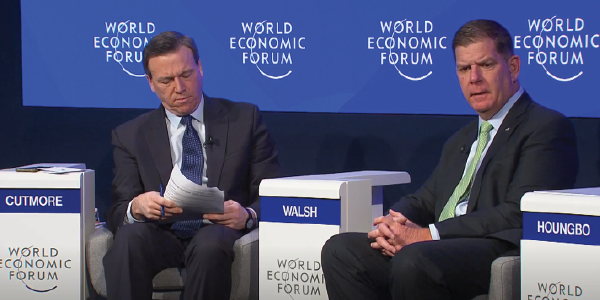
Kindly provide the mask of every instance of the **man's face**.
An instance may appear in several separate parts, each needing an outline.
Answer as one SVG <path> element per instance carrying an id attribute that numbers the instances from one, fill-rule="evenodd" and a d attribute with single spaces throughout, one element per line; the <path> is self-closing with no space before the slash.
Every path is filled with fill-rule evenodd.
<path id="1" fill-rule="evenodd" d="M 183 116 L 192 113 L 198 106 L 201 99 L 203 73 L 200 60 L 195 63 L 191 49 L 182 45 L 177 51 L 160 56 L 152 57 L 148 62 L 148 68 L 153 78 L 147 77 L 152 91 L 156 93 L 165 108 L 171 112 L 179 116 Z"/>
<path id="2" fill-rule="evenodd" d="M 455 57 L 457 68 L 457 73 L 463 94 L 470 105 L 484 120 L 488 120 L 493 116 L 507 103 L 509 99 L 519 88 L 518 77 L 520 70 L 520 60 L 518 56 L 514 55 L 507 60 L 506 58 L 496 51 L 495 44 L 492 39 L 485 39 L 466 46 L 458 46 L 455 50 Z"/>

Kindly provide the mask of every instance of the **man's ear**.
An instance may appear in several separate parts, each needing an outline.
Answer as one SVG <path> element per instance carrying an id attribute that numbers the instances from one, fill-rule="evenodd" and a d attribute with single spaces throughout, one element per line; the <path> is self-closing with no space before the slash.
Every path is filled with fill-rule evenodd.
<path id="1" fill-rule="evenodd" d="M 521 63 L 520 58 L 518 55 L 513 55 L 509 60 L 508 62 L 511 75 L 512 82 L 516 82 L 520 73 L 520 67 Z"/>
<path id="2" fill-rule="evenodd" d="M 198 62 L 198 66 L 200 73 L 201 76 L 203 76 L 203 71 L 201 61 L 199 58 Z"/>

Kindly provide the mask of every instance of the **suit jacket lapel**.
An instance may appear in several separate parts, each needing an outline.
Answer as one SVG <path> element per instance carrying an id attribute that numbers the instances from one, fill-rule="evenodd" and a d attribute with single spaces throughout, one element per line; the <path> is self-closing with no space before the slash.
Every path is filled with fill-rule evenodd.
<path id="1" fill-rule="evenodd" d="M 481 179 L 489 162 L 506 143 L 510 137 L 520 124 L 523 116 L 532 100 L 527 93 L 524 93 L 515 103 L 506 116 L 494 138 L 475 176 L 469 199 L 468 207 L 467 211 L 469 212 L 473 210 L 479 197 L 479 195 L 481 188 Z"/>
<path id="2" fill-rule="evenodd" d="M 169 180 L 172 169 L 173 168 L 171 154 L 169 139 L 166 125 L 164 108 L 161 105 L 161 107 L 152 112 L 145 124 L 142 128 L 147 146 L 153 159 L 163 187 L 166 187 Z"/>
<path id="3" fill-rule="evenodd" d="M 227 143 L 228 128 L 229 122 L 225 109 L 221 103 L 216 100 L 210 98 L 204 94 L 204 115 L 206 136 L 206 140 L 212 139 L 212 145 L 210 145 L 205 148 L 207 157 L 207 167 L 208 187 L 218 186 L 223 166 Z"/>

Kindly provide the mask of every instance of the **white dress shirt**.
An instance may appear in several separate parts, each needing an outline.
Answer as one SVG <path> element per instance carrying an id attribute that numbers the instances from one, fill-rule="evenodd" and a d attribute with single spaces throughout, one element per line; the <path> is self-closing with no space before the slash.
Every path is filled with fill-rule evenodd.
<path id="1" fill-rule="evenodd" d="M 504 119 L 514 104 L 521 96 L 525 90 L 521 87 L 508 101 L 490 120 L 487 120 L 493 127 L 489 134 L 488 141 L 476 166 L 475 173 L 476 174 L 496 134 L 501 126 Z M 469 196 L 467 198 L 461 201 L 455 208 L 455 217 L 464 215 L 467 211 Z M 475 140 L 472 145 L 466 163 L 463 173 L 464 175 L 470 163 L 473 161 L 478 143 L 478 140 Z M 438 231 L 434 224 L 429 224 L 429 227 L 433 240 L 439 240 L 440 238 Z M 479 116 L 479 129 L 483 120 Z"/>

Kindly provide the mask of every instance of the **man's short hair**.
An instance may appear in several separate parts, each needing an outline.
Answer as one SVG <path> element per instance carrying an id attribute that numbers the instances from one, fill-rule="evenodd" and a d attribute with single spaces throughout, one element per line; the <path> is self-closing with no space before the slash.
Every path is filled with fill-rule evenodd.
<path id="1" fill-rule="evenodd" d="M 143 64 L 146 75 L 150 78 L 153 78 L 148 67 L 149 60 L 153 57 L 159 56 L 175 52 L 182 46 L 188 47 L 192 52 L 195 62 L 199 61 L 199 56 L 196 44 L 192 38 L 175 31 L 167 31 L 159 34 L 151 39 L 144 49 L 143 58 Z"/>
<path id="2" fill-rule="evenodd" d="M 461 27 L 456 33 L 453 40 L 453 49 L 454 53 L 458 46 L 467 46 L 477 42 L 483 41 L 485 39 L 492 39 L 495 43 L 496 51 L 507 59 L 514 55 L 513 42 L 512 38 L 507 29 L 497 22 L 492 20 L 472 20 Z"/>

